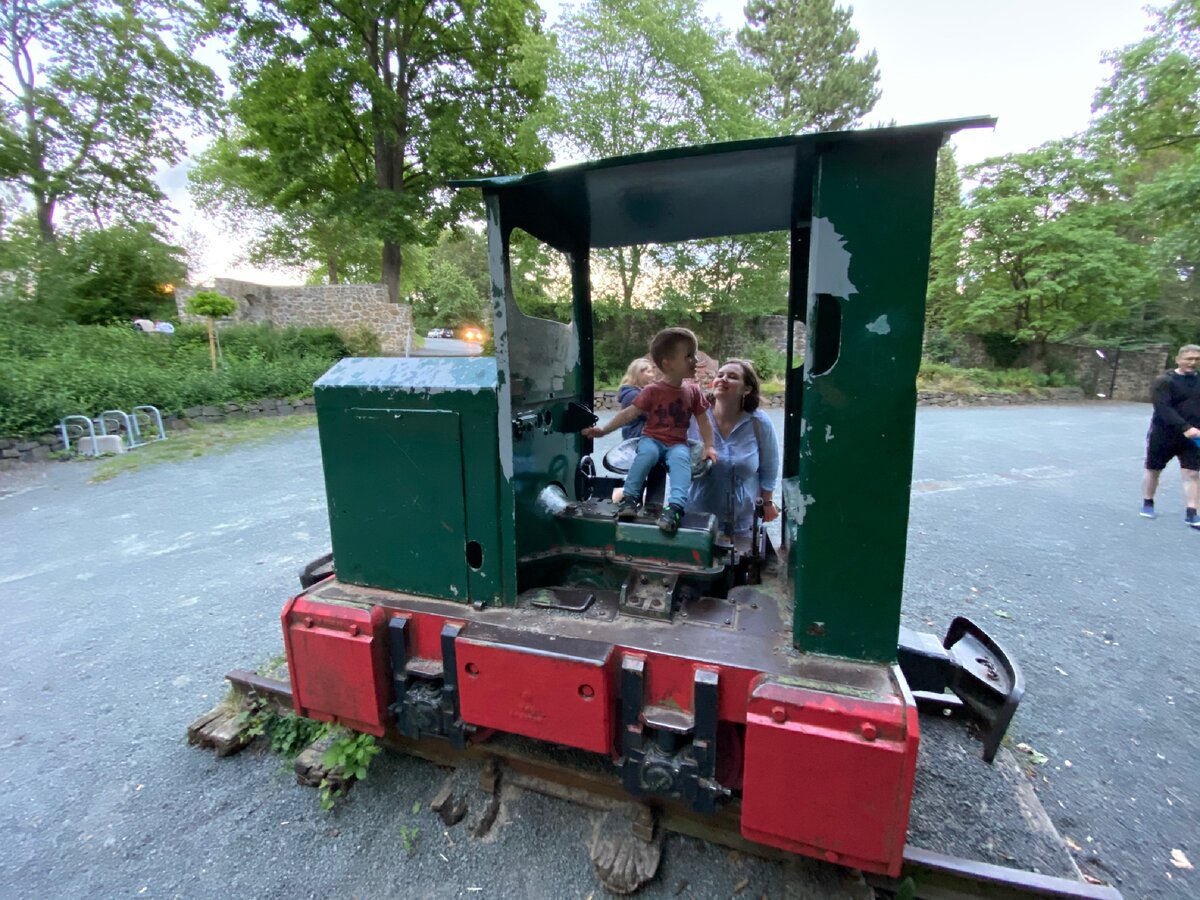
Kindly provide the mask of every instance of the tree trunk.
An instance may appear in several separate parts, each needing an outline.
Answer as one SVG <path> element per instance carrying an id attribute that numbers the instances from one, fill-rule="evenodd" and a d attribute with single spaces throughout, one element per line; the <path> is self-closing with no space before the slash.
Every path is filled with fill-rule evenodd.
<path id="1" fill-rule="evenodd" d="M 35 199 L 39 233 L 43 243 L 47 245 L 56 245 L 56 234 L 53 222 L 55 207 L 55 201 L 39 194 Z"/>
<path id="2" fill-rule="evenodd" d="M 335 285 L 340 283 L 339 279 L 338 258 L 335 253 L 328 253 L 326 260 L 328 284 Z"/>
<path id="3" fill-rule="evenodd" d="M 1047 363 L 1047 350 L 1045 337 L 1040 337 L 1035 339 L 1033 346 L 1034 353 L 1030 365 L 1030 369 L 1034 372 L 1041 374 L 1045 374 L 1048 368 Z"/>
<path id="4" fill-rule="evenodd" d="M 402 261 L 402 254 L 400 246 L 397 242 L 386 239 L 383 243 L 382 260 L 382 280 L 387 290 L 388 301 L 392 303 L 400 303 L 399 283 Z"/>
<path id="5" fill-rule="evenodd" d="M 207 322 L 212 370 L 215 373 L 217 369 L 217 362 L 214 333 L 214 321 L 212 317 L 208 317 Z"/>

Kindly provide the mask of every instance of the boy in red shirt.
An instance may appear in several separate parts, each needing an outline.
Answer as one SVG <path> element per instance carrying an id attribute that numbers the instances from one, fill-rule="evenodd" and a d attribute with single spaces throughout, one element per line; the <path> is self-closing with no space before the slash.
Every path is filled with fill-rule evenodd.
<path id="1" fill-rule="evenodd" d="M 691 482 L 691 464 L 687 441 L 688 426 L 694 416 L 704 445 L 705 456 L 715 462 L 717 458 L 710 421 L 704 413 L 709 404 L 693 380 L 696 370 L 697 338 L 689 329 L 669 328 L 658 333 L 651 342 L 649 355 L 662 373 L 662 378 L 644 388 L 631 405 L 616 415 L 603 428 L 594 426 L 583 430 L 582 435 L 593 438 L 605 435 L 645 413 L 648 417 L 638 444 L 636 457 L 626 476 L 624 492 L 617 514 L 618 520 L 631 521 L 636 518 L 645 481 L 650 469 L 659 461 L 665 459 L 668 467 L 670 490 L 669 501 L 658 522 L 659 529 L 671 535 L 676 532 L 683 514 Z"/>

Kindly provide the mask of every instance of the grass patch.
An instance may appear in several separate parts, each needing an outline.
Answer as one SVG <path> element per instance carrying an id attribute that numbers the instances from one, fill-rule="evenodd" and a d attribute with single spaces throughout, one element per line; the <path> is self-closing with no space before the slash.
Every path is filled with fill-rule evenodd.
<path id="1" fill-rule="evenodd" d="M 236 446 L 264 441 L 277 435 L 316 426 L 315 414 L 293 414 L 286 416 L 257 418 L 199 425 L 187 430 L 171 432 L 166 440 L 152 443 L 122 454 L 109 457 L 100 462 L 90 480 L 93 484 L 107 481 L 120 475 L 163 463 L 177 463 L 213 452 L 224 452 Z"/>
<path id="2" fill-rule="evenodd" d="M 1038 373 L 1028 369 L 987 370 L 983 369 L 957 368 L 948 364 L 924 361 L 917 377 L 917 385 L 920 390 L 946 392 L 970 396 L 985 393 L 1012 394 L 1024 393 L 1037 395 L 1047 388 L 1074 386 L 1073 380 L 1061 372 Z"/>

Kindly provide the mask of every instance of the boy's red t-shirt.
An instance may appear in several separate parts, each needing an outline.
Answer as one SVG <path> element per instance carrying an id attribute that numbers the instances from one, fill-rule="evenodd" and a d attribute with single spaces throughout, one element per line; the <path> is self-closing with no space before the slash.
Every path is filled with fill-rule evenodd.
<path id="1" fill-rule="evenodd" d="M 686 442 L 688 429 L 692 417 L 702 415 L 709 405 L 696 382 L 684 381 L 678 389 L 664 382 L 655 382 L 645 387 L 633 401 L 633 405 L 647 413 L 648 418 L 642 434 L 669 446 Z"/>

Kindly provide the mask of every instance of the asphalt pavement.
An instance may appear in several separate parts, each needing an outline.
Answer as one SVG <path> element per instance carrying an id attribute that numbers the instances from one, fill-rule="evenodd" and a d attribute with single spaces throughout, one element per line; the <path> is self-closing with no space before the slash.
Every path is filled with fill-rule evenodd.
<path id="1" fill-rule="evenodd" d="M 508 798 L 498 826 L 484 842 L 465 842 L 422 807 L 445 775 L 432 765 L 386 754 L 333 814 L 319 812 L 313 790 L 298 787 L 276 758 L 250 752 L 223 761 L 185 744 L 185 725 L 221 697 L 224 671 L 269 660 L 281 650 L 278 616 L 301 565 L 328 549 L 328 525 L 315 428 L 90 485 L 91 463 L 47 464 L 0 473 L 0 753 L 0 896 L 289 897 L 307 896 L 600 897 L 584 850 L 596 817 L 534 794 Z M 1172 849 L 1200 865 L 1200 777 L 1196 581 L 1200 534 L 1184 527 L 1177 468 L 1164 475 L 1155 522 L 1137 517 L 1141 451 L 1148 406 L 1116 404 L 919 410 L 903 621 L 917 629 L 940 631 L 960 612 L 975 616 L 1019 659 L 1028 691 L 1010 734 L 1049 758 L 1036 769 L 1036 789 L 1057 828 L 1080 848 L 1075 857 L 1085 871 L 1118 885 L 1128 898 L 1200 896 L 1198 873 L 1171 864 Z M 661 874 L 644 896 L 792 896 L 794 870 L 672 836 Z"/>

